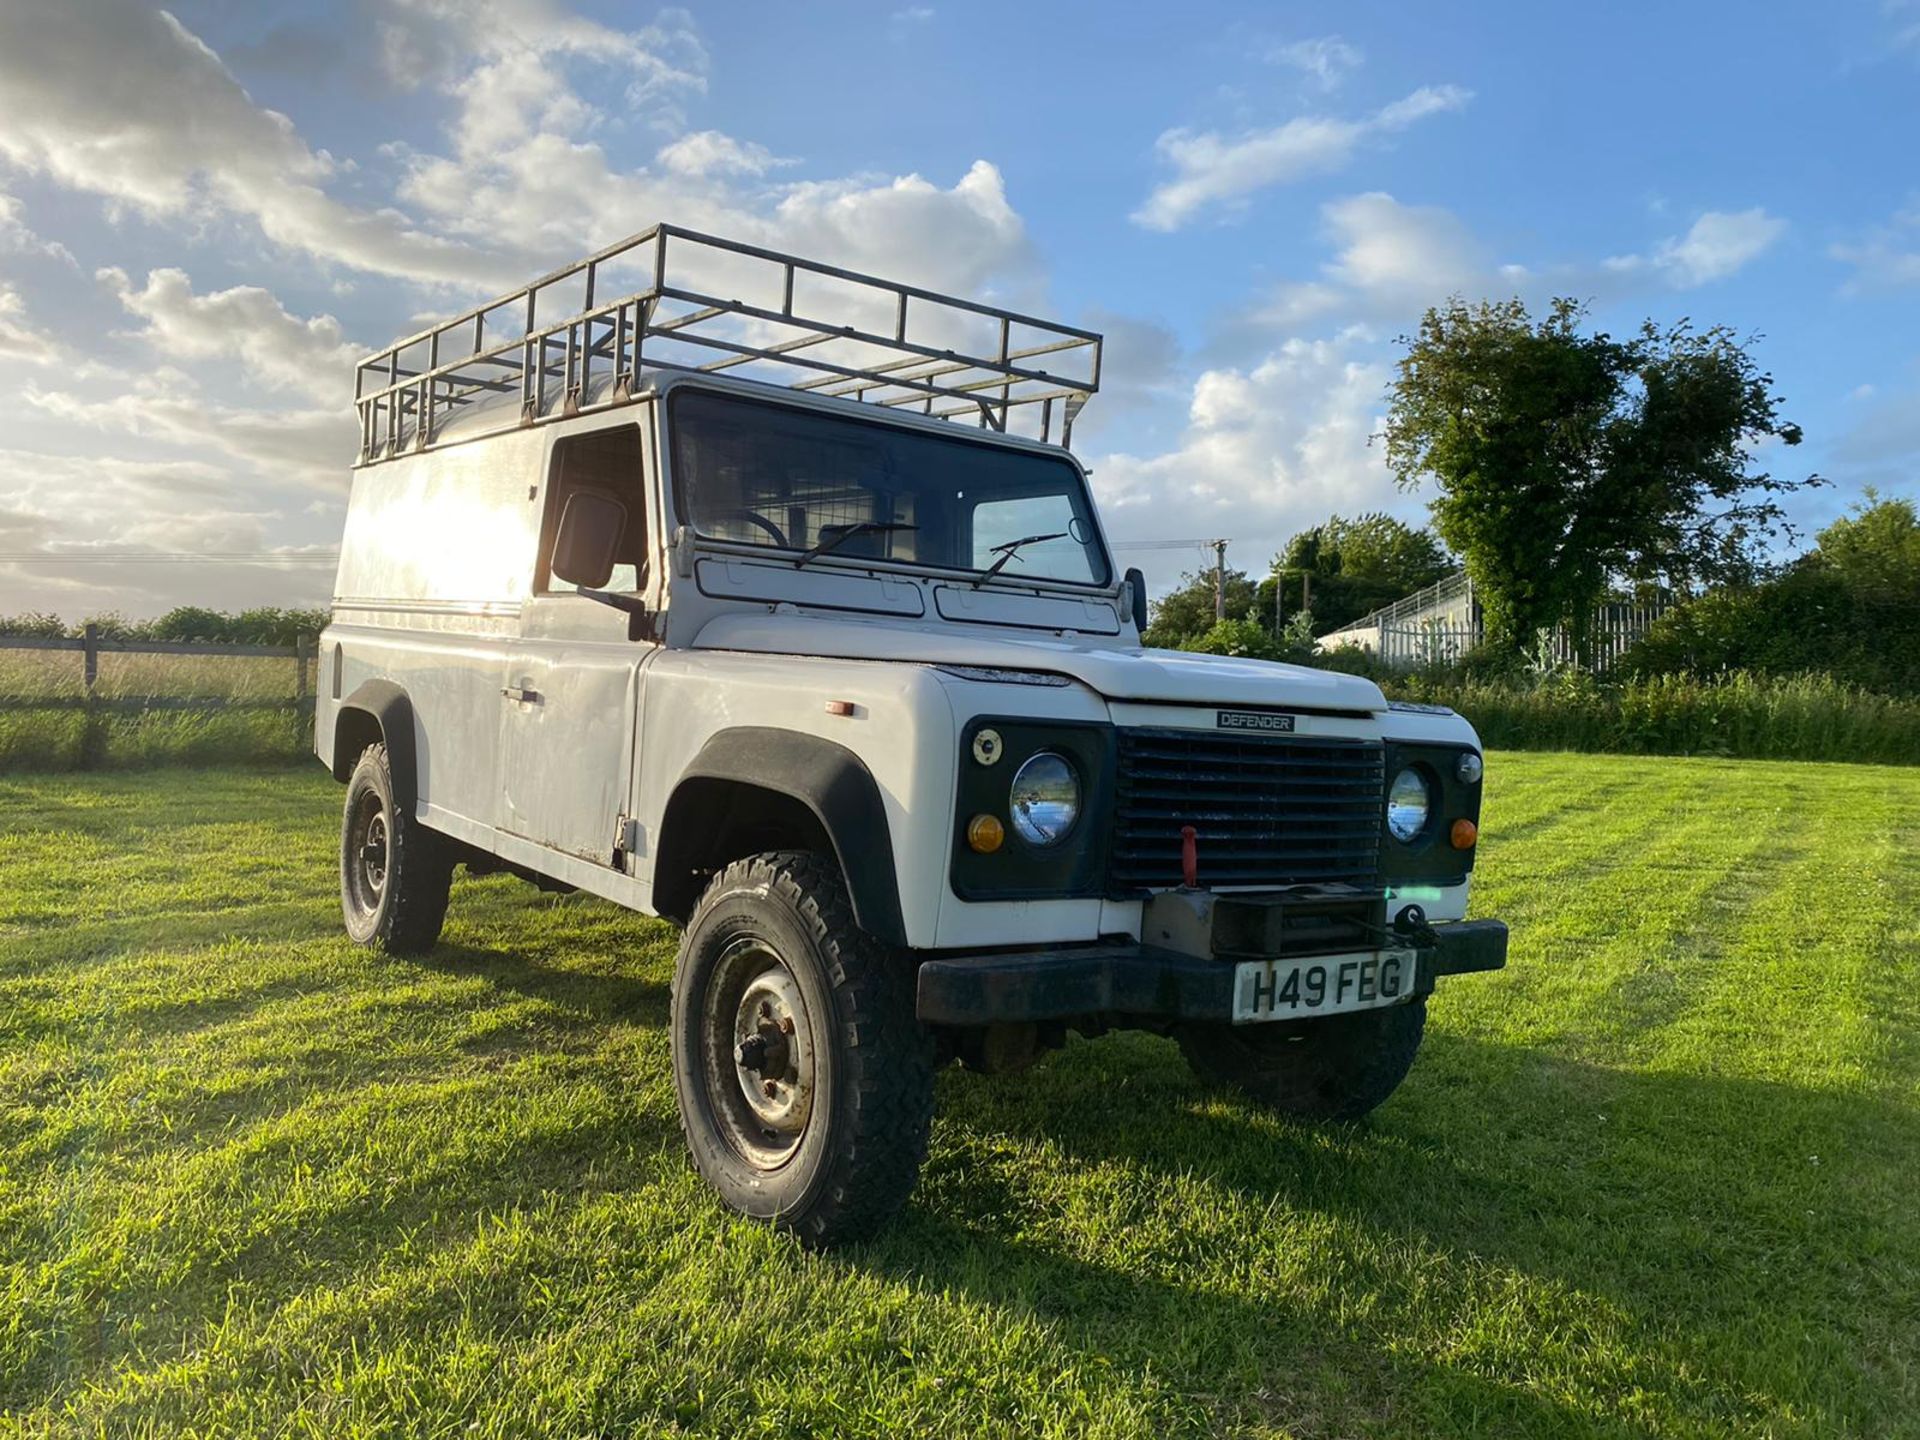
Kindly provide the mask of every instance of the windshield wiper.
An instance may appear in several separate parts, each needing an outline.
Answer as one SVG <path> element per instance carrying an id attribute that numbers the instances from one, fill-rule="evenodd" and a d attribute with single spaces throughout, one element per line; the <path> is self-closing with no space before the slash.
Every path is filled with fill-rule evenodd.
<path id="1" fill-rule="evenodd" d="M 800 568 L 815 558 L 833 551 L 846 541 L 858 535 L 918 530 L 917 524 L 889 522 L 867 521 L 850 524 L 823 526 L 820 532 L 823 538 L 795 561 L 795 568 Z"/>
<path id="2" fill-rule="evenodd" d="M 1010 541 L 992 548 L 991 552 L 999 557 L 976 580 L 973 588 L 977 589 L 996 576 L 1012 560 L 1016 558 L 1019 550 L 1029 545 L 1061 538 L 1070 538 L 1068 531 L 1048 534 L 1037 534 Z"/>

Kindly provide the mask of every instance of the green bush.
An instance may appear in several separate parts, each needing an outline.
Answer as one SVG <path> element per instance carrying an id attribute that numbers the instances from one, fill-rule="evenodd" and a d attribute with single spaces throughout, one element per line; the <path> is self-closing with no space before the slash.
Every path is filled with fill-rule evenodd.
<path id="1" fill-rule="evenodd" d="M 1255 620 L 1246 618 L 1237 620 L 1230 619 L 1217 621 L 1211 629 L 1181 647 L 1197 653 L 1271 660 L 1280 659 L 1280 650 L 1270 633 Z"/>
<path id="2" fill-rule="evenodd" d="M 144 640 L 292 646 L 301 636 L 315 636 L 330 623 L 327 610 L 259 607 L 235 614 L 193 606 L 183 606 L 150 621 L 134 622 L 115 612 L 96 614 L 72 626 L 57 616 L 39 611 L 0 617 L 0 635 L 40 638 L 79 638 L 87 624 L 94 624 L 102 638 L 118 640 Z"/>
<path id="3" fill-rule="evenodd" d="M 1818 546 L 1759 584 L 1727 587 L 1690 599 L 1666 614 L 1624 659 L 1623 670 L 1642 678 L 1660 674 L 1717 675 L 1741 670 L 1776 675 L 1825 674 L 1872 691 L 1920 697 L 1920 515 L 1908 500 L 1880 500 L 1869 490 L 1866 502 L 1819 533 Z"/>
<path id="4" fill-rule="evenodd" d="M 41 639 L 57 639 L 66 637 L 69 632 L 65 621 L 58 616 L 47 612 L 28 612 L 13 616 L 0 616 L 0 635 Z"/>

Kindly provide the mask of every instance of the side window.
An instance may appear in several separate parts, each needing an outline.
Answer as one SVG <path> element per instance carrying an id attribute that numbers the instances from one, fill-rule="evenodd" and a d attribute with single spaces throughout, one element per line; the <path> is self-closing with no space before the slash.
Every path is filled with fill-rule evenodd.
<path id="1" fill-rule="evenodd" d="M 553 545 L 567 498 L 582 491 L 598 492 L 623 502 L 628 518 L 617 553 L 619 557 L 606 588 L 630 593 L 643 587 L 647 571 L 647 511 L 641 431 L 633 424 L 561 439 L 554 447 L 543 521 L 535 588 L 539 593 L 565 593 L 576 589 L 572 584 L 551 575 L 549 568 Z"/>

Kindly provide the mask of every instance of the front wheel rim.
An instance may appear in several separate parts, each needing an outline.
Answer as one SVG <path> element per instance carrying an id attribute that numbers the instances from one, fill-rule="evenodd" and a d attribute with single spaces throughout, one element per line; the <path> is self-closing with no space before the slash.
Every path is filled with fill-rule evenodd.
<path id="1" fill-rule="evenodd" d="M 376 913 L 386 892 L 391 866 L 391 834 L 385 807 L 377 793 L 368 791 L 355 807 L 349 823 L 343 860 L 348 898 L 362 916 Z"/>
<path id="2" fill-rule="evenodd" d="M 722 1135 L 739 1158 L 759 1171 L 775 1171 L 787 1164 L 800 1149 L 812 1119 L 817 1093 L 818 1066 L 815 1028 L 796 974 L 769 942 L 759 937 L 740 937 L 727 946 L 716 963 L 699 1013 L 699 1045 L 708 1101 Z"/>

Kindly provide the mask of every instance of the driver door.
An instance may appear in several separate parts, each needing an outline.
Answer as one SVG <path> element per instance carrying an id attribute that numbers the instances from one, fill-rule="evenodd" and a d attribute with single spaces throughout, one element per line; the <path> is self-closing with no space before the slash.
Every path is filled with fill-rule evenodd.
<path id="1" fill-rule="evenodd" d="M 630 639 L 627 615 L 580 595 L 549 569 L 560 517 L 570 496 L 585 491 L 619 500 L 627 512 L 607 590 L 643 598 L 649 594 L 648 500 L 642 429 L 631 422 L 565 436 L 552 442 L 544 488 L 541 540 L 531 594 L 522 608 L 520 638 L 508 655 L 501 685 L 500 828 L 562 853 L 617 869 L 616 842 L 635 763 L 642 671 L 658 646 Z"/>

